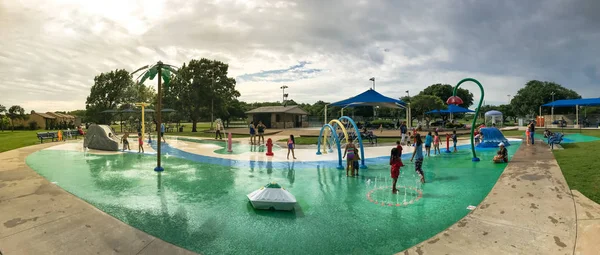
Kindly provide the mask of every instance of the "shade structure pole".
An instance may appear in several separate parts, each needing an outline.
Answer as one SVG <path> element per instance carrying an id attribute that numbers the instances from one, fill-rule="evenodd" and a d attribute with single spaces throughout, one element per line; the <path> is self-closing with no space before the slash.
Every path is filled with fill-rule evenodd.
<path id="1" fill-rule="evenodd" d="M 162 85 L 161 72 L 162 62 L 157 63 L 158 82 L 157 105 L 156 110 L 157 108 L 157 161 L 157 165 L 154 170 L 157 172 L 161 172 L 165 170 L 164 169 L 161 165 L 161 120 L 162 122 L 161 115 L 161 109 Z"/>
<path id="2" fill-rule="evenodd" d="M 579 107 L 580 106 L 576 105 L 576 121 L 578 128 L 580 124 L 579 121 Z"/>
<path id="3" fill-rule="evenodd" d="M 327 112 L 328 104 L 326 104 L 324 110 L 324 124 L 327 124 Z"/>

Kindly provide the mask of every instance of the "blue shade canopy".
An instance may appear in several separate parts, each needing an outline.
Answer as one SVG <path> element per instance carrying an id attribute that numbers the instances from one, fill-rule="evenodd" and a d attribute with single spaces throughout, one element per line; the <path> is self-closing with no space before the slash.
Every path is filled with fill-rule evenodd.
<path id="1" fill-rule="evenodd" d="M 475 112 L 475 111 L 465 108 L 455 105 L 450 105 L 449 104 L 448 109 L 440 110 L 433 110 L 426 113 L 429 114 L 442 114 L 461 113 L 468 113 Z"/>
<path id="2" fill-rule="evenodd" d="M 348 107 L 363 106 L 378 106 L 392 108 L 402 108 L 406 103 L 397 99 L 391 98 L 384 96 L 372 89 L 370 89 L 360 94 L 350 98 L 330 104 L 330 106 Z"/>
<path id="3" fill-rule="evenodd" d="M 585 99 L 571 99 L 559 100 L 549 103 L 543 105 L 541 106 L 548 107 L 574 107 L 578 105 L 581 106 L 600 106 L 600 98 L 589 98 Z"/>
<path id="4" fill-rule="evenodd" d="M 483 115 L 488 116 L 501 116 L 503 115 L 500 111 L 492 110 L 487 112 Z"/>

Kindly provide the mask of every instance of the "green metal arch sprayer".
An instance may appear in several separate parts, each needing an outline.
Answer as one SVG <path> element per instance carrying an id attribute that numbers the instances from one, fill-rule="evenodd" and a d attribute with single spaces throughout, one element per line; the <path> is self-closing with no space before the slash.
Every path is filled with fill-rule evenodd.
<path id="1" fill-rule="evenodd" d="M 474 144 L 474 132 L 477 119 L 484 97 L 484 91 L 483 87 L 480 82 L 472 78 L 466 78 L 462 80 L 454 87 L 453 95 L 445 102 L 450 105 L 452 104 L 457 105 L 463 104 L 463 100 L 457 96 L 457 91 L 460 85 L 465 82 L 469 81 L 473 82 L 478 85 L 481 91 L 481 97 L 477 108 L 475 114 L 471 128 L 471 148 L 473 157 L 472 159 L 473 163 L 481 160 L 477 158 Z"/>

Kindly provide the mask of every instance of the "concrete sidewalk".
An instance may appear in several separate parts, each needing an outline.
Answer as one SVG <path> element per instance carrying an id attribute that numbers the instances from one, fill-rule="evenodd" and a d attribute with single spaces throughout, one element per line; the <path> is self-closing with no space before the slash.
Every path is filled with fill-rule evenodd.
<path id="1" fill-rule="evenodd" d="M 573 196 L 553 155 L 548 146 L 541 141 L 532 146 L 522 145 L 514 156 L 494 187 L 488 195 L 474 211 L 448 229 L 425 241 L 398 254 L 559 254 L 573 254 L 575 250 L 577 223 L 577 218 Z"/>
<path id="2" fill-rule="evenodd" d="M 24 160 L 28 155 L 38 150 L 56 145 L 56 143 L 48 143 L 0 153 L 0 223 L 0 253 L 7 255 L 16 254 L 196 254 L 149 235 L 126 224 L 99 210 L 46 180 L 27 166 Z"/>

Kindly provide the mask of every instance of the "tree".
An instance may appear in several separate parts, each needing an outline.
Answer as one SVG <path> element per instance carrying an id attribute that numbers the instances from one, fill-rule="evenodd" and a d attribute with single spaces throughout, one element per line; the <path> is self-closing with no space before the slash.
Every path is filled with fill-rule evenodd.
<path id="1" fill-rule="evenodd" d="M 11 122 L 12 129 L 14 132 L 14 120 L 19 119 L 25 119 L 25 109 L 18 105 L 14 105 L 10 107 L 8 111 L 8 117 L 10 118 Z"/>
<path id="2" fill-rule="evenodd" d="M 420 94 L 411 98 L 411 110 L 413 116 L 421 116 L 426 121 L 426 125 L 429 126 L 429 123 L 432 117 L 427 116 L 425 113 L 432 110 L 438 109 L 442 109 L 445 107 L 445 103 L 437 96 Z"/>
<path id="3" fill-rule="evenodd" d="M 552 82 L 532 80 L 526 83 L 525 87 L 519 90 L 516 95 L 511 101 L 515 114 L 519 116 L 536 115 L 538 112 L 541 105 L 548 103 L 552 101 L 552 92 L 555 92 L 554 100 L 569 99 L 578 99 L 582 97 L 576 92 L 570 89 L 568 89 L 556 83 Z M 557 112 L 572 111 L 572 109 L 564 109 L 558 108 L 554 110 Z M 549 109 L 546 110 L 548 113 Z"/>
<path id="4" fill-rule="evenodd" d="M 90 95 L 87 97 L 86 104 L 86 113 L 89 121 L 100 123 L 109 123 L 111 118 L 109 114 L 102 113 L 103 110 L 116 109 L 121 105 L 125 103 L 131 103 L 132 96 L 131 93 L 134 83 L 130 76 L 129 72 L 123 69 L 119 69 L 108 73 L 102 73 L 94 78 L 94 84 L 91 89 Z"/>
<path id="5" fill-rule="evenodd" d="M 453 96 L 454 86 L 447 84 L 434 84 L 429 86 L 419 93 L 419 95 L 430 95 L 439 97 L 444 103 L 449 97 Z M 458 88 L 457 92 L 457 96 L 459 96 L 464 102 L 459 106 L 466 108 L 470 107 L 473 103 L 473 94 L 467 90 L 462 88 Z"/>
<path id="6" fill-rule="evenodd" d="M 498 112 L 499 111 L 502 112 L 503 116 L 503 122 L 505 122 L 509 119 L 512 118 L 513 122 L 517 122 L 517 120 L 518 116 L 515 114 L 513 105 L 508 104 L 504 104 L 497 107 Z"/>
<path id="7" fill-rule="evenodd" d="M 227 106 L 236 98 L 241 95 L 235 88 L 236 82 L 234 78 L 227 77 L 228 71 L 228 65 L 219 61 L 202 58 L 199 60 L 192 59 L 186 66 L 185 62 L 179 70 L 179 76 L 174 77 L 172 84 L 165 89 L 165 104 L 188 115 L 192 124 L 192 132 L 197 132 L 197 123 L 201 117 L 206 117 L 210 116 L 212 121 L 215 113 L 218 115 L 227 115 Z"/>
<path id="8" fill-rule="evenodd" d="M 3 133 L 4 129 L 4 114 L 6 111 L 6 107 L 0 104 L 0 129 Z"/>

